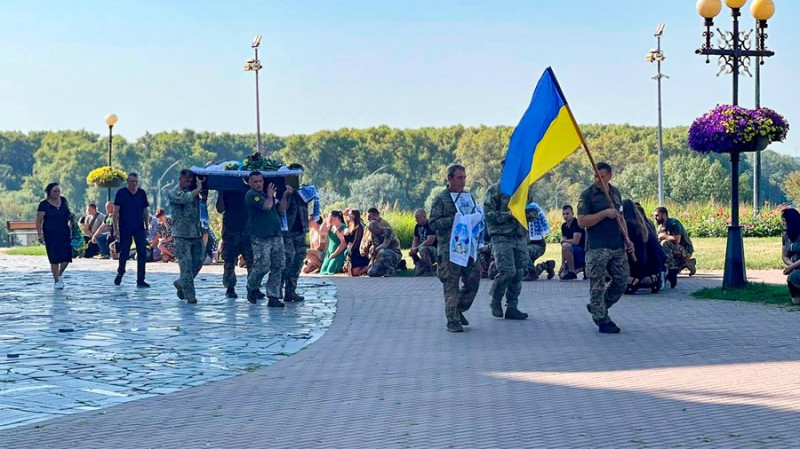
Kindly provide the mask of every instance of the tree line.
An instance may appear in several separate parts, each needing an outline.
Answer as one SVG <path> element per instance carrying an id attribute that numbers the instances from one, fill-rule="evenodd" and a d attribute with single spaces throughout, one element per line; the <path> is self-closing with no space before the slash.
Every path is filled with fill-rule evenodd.
<path id="1" fill-rule="evenodd" d="M 468 168 L 468 187 L 480 197 L 489 185 L 500 178 L 500 164 L 513 129 L 507 126 L 400 129 L 382 126 L 365 129 L 343 129 L 282 137 L 269 134 L 262 137 L 264 152 L 287 164 L 295 162 L 302 164 L 306 171 L 303 181 L 317 186 L 327 206 L 354 205 L 363 208 L 376 204 L 391 205 L 403 211 L 428 206 L 431 198 L 443 186 L 446 166 L 457 161 Z M 85 183 L 88 172 L 107 163 L 107 136 L 81 130 L 69 131 L 0 132 L 0 220 L 31 219 L 46 184 L 58 181 L 73 207 L 82 207 L 89 202 L 103 203 L 106 191 Z M 146 133 L 133 142 L 116 135 L 113 140 L 113 165 L 125 171 L 139 173 L 141 186 L 149 192 L 154 206 L 159 192 L 173 186 L 180 168 L 205 165 L 209 161 L 241 160 L 253 152 L 256 135 L 183 131 Z M 591 124 L 581 126 L 595 159 L 610 161 L 615 171 L 614 182 L 627 197 L 644 200 L 655 198 L 657 194 L 657 140 L 655 127 Z M 697 156 L 686 144 L 687 126 L 664 129 L 665 195 L 674 204 L 715 201 L 722 203 L 730 199 L 730 164 L 724 155 Z M 592 179 L 591 167 L 585 154 L 579 150 L 532 187 L 531 198 L 549 210 L 577 200 L 579 193 Z M 767 150 L 762 153 L 762 194 L 764 199 L 775 204 L 800 197 L 800 172 L 800 159 Z M 742 162 L 741 197 L 745 203 L 752 198 L 752 172 L 749 157 Z"/>

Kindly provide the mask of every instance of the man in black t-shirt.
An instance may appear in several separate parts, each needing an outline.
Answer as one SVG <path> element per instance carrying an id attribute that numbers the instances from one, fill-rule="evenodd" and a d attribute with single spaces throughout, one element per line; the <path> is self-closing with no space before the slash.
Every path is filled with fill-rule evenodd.
<path id="1" fill-rule="evenodd" d="M 415 276 L 430 276 L 435 274 L 434 268 L 434 264 L 437 258 L 437 239 L 435 234 L 429 225 L 427 215 L 425 209 L 418 209 L 414 214 L 416 222 L 412 244 L 409 254 L 415 265 Z"/>
<path id="2" fill-rule="evenodd" d="M 568 280 L 577 279 L 577 273 L 584 270 L 585 262 L 585 231 L 578 224 L 571 205 L 564 205 L 562 208 L 562 215 L 564 222 L 561 226 L 562 265 L 559 271 L 559 277 L 563 280 Z"/>
<path id="3" fill-rule="evenodd" d="M 220 191 L 217 198 L 216 209 L 222 216 L 222 232 L 224 267 L 223 284 L 226 289 L 226 297 L 233 299 L 238 298 L 235 288 L 237 282 L 235 268 L 239 255 L 243 257 L 247 268 L 248 276 L 251 272 L 253 265 L 253 254 L 250 237 L 246 229 L 248 218 L 248 214 L 245 203 L 245 191 Z"/>
<path id="4" fill-rule="evenodd" d="M 147 245 L 147 231 L 149 224 L 148 201 L 146 192 L 138 187 L 138 174 L 129 172 L 127 179 L 127 188 L 120 189 L 116 193 L 114 203 L 115 207 L 113 218 L 115 237 L 119 241 L 117 248 L 119 255 L 119 263 L 117 275 L 114 281 L 115 285 L 120 285 L 126 269 L 126 263 L 130 253 L 130 247 L 133 240 L 136 245 L 137 273 L 137 288 L 147 288 L 151 286 L 145 281 L 145 270 L 147 259 L 146 249 Z"/>

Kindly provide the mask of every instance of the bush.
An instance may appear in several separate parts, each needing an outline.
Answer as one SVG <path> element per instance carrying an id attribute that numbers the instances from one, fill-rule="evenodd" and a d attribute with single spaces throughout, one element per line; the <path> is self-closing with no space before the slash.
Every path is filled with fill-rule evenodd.
<path id="1" fill-rule="evenodd" d="M 412 212 L 396 211 L 397 210 L 387 211 L 389 210 L 381 212 L 381 217 L 388 221 L 396 232 L 397 236 L 400 240 L 402 248 L 410 248 L 413 238 L 414 227 L 416 223 Z"/>
<path id="2" fill-rule="evenodd" d="M 98 183 L 110 183 L 114 181 L 125 181 L 127 178 L 127 174 L 123 171 L 119 169 L 108 166 L 104 166 L 92 170 L 87 176 L 87 183 L 91 184 Z"/>

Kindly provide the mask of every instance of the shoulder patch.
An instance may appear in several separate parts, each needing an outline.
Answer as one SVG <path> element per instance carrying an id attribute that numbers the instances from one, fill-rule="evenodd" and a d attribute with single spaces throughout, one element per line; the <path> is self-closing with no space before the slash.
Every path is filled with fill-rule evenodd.
<path id="1" fill-rule="evenodd" d="M 254 201 L 257 202 L 261 200 L 261 197 L 257 195 L 253 197 Z"/>

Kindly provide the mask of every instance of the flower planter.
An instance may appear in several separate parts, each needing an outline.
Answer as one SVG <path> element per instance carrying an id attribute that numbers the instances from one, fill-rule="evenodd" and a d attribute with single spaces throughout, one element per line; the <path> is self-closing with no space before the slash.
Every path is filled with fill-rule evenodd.
<path id="1" fill-rule="evenodd" d="M 729 150 L 724 152 L 752 152 L 761 151 L 765 149 L 770 143 L 769 138 L 763 136 L 759 136 L 749 142 L 742 144 L 735 145 Z"/>
<path id="2" fill-rule="evenodd" d="M 730 153 L 753 152 L 763 150 L 771 142 L 779 142 L 784 140 L 787 134 L 789 126 L 784 117 L 769 108 L 748 109 L 732 105 L 719 105 L 694 121 L 689 130 L 688 137 L 689 148 L 699 153 Z"/>
<path id="3" fill-rule="evenodd" d="M 95 183 L 98 187 L 103 188 L 116 188 L 121 186 L 122 184 L 122 180 L 118 178 L 116 178 L 108 182 L 99 182 Z"/>

